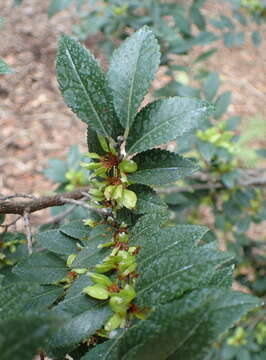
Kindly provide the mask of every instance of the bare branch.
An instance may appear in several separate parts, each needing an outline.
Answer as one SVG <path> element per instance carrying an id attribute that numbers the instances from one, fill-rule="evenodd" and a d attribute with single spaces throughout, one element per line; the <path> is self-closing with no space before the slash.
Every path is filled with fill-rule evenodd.
<path id="1" fill-rule="evenodd" d="M 23 216 L 26 209 L 28 213 L 32 213 L 40 210 L 56 206 L 61 206 L 67 203 L 66 199 L 71 199 L 78 200 L 82 198 L 83 196 L 82 192 L 88 191 L 90 187 L 84 187 L 77 190 L 71 192 L 61 193 L 55 195 L 42 197 L 29 201 L 9 201 L 3 200 L 5 201 L 0 201 L 0 214 L 18 214 Z"/>
<path id="2" fill-rule="evenodd" d="M 22 198 L 37 199 L 34 195 L 22 194 L 14 194 L 12 195 L 2 196 L 0 197 L 0 201 L 5 201 L 9 199 L 18 198 Z"/>
<path id="3" fill-rule="evenodd" d="M 72 213 L 76 209 L 78 205 L 74 205 L 70 207 L 69 207 L 64 211 L 53 217 L 52 217 L 46 221 L 43 225 L 52 225 L 60 223 L 62 220 Z"/>

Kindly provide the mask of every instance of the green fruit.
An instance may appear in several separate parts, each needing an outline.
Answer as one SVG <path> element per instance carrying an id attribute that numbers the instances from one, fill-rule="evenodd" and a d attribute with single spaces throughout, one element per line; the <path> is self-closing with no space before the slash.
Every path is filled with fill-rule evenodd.
<path id="1" fill-rule="evenodd" d="M 120 198 L 121 198 L 123 191 L 123 187 L 120 183 L 120 185 L 116 186 L 114 191 L 113 194 L 113 199 L 116 200 Z"/>
<path id="2" fill-rule="evenodd" d="M 107 286 L 107 287 L 112 285 L 112 281 L 106 276 L 101 274 L 93 273 L 89 272 L 88 274 L 92 280 L 94 282 L 101 285 L 106 286 Z"/>
<path id="3" fill-rule="evenodd" d="M 107 322 L 104 327 L 105 330 L 107 331 L 111 331 L 117 329 L 121 324 L 123 320 L 124 319 L 120 317 L 119 314 L 114 314 Z"/>
<path id="4" fill-rule="evenodd" d="M 105 300 L 109 298 L 109 293 L 106 287 L 102 285 L 98 284 L 95 285 L 91 286 L 90 286 L 83 289 L 83 292 L 88 295 L 94 298 L 101 300 Z"/>
<path id="5" fill-rule="evenodd" d="M 109 263 L 107 264 L 97 264 L 95 267 L 95 271 L 98 273 L 104 273 L 109 271 L 113 269 L 114 267 L 114 265 Z"/>
<path id="6" fill-rule="evenodd" d="M 136 172 L 138 167 L 136 163 L 132 160 L 123 160 L 119 165 L 119 169 L 123 172 L 127 173 L 131 173 Z"/>
<path id="7" fill-rule="evenodd" d="M 121 314 L 125 314 L 127 312 L 128 306 L 127 302 L 122 297 L 118 296 L 114 296 L 110 298 L 109 304 L 113 312 Z"/>
<path id="8" fill-rule="evenodd" d="M 111 200 L 113 198 L 114 190 L 115 192 L 115 187 L 114 185 L 110 185 L 106 187 L 104 191 L 104 195 L 107 200 Z"/>
<path id="9" fill-rule="evenodd" d="M 136 293 L 134 287 L 128 284 L 126 284 L 124 288 L 119 292 L 119 296 L 123 298 L 127 303 L 129 303 L 136 297 Z"/>
<path id="10" fill-rule="evenodd" d="M 136 206 L 137 198 L 136 194 L 132 191 L 124 188 L 122 196 L 119 200 L 118 202 L 120 206 L 123 206 L 129 209 L 131 209 L 135 207 Z"/>

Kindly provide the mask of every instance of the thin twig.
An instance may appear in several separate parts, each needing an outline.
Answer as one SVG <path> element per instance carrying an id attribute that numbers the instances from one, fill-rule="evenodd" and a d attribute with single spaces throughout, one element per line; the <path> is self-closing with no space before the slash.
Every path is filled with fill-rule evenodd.
<path id="1" fill-rule="evenodd" d="M 95 206 L 87 204 L 87 203 L 83 201 L 88 199 L 75 200 L 73 199 L 64 199 L 63 197 L 63 200 L 67 203 L 71 203 L 85 208 L 89 210 L 92 210 L 99 213 L 103 215 L 108 215 L 108 212 L 106 208 L 96 208 Z"/>
<path id="2" fill-rule="evenodd" d="M 27 241 L 28 249 L 29 254 L 32 254 L 32 236 L 30 223 L 29 218 L 30 213 L 25 210 L 24 214 L 23 215 L 24 224 L 25 228 Z"/>
<path id="3" fill-rule="evenodd" d="M 22 198 L 37 199 L 34 195 L 22 194 L 15 194 L 11 195 L 3 196 L 0 197 L 0 201 L 4 201 L 15 198 Z"/>
<path id="4" fill-rule="evenodd" d="M 64 211 L 56 216 L 53 217 L 49 219 L 42 225 L 51 225 L 59 223 L 65 218 L 69 215 L 76 209 L 78 205 L 74 205 L 70 207 L 69 207 Z"/>
<path id="5" fill-rule="evenodd" d="M 16 224 L 16 222 L 22 217 L 20 216 L 19 216 L 16 218 L 11 222 L 7 224 L 1 224 L 0 227 L 8 228 L 9 227 L 15 224 Z"/>

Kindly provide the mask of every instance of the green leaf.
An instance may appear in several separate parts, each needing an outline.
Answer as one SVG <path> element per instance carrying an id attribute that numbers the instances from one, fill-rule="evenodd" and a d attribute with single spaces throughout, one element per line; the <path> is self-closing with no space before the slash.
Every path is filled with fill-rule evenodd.
<path id="1" fill-rule="evenodd" d="M 202 360 L 214 341 L 224 332 L 228 329 L 250 310 L 258 306 L 258 300 L 252 296 L 228 290 L 226 291 L 215 288 L 193 291 L 179 299 L 161 306 L 158 306 L 144 322 L 140 322 L 135 325 L 110 342 L 104 347 L 106 351 L 101 358 L 103 360 L 111 360 L 122 359 L 133 360 L 138 359 L 145 360 L 149 360 L 152 353 L 152 359 L 157 360 L 165 359 L 170 360 L 182 359 L 187 360 Z M 83 360 L 90 360 L 94 359 L 89 352 Z"/>
<path id="2" fill-rule="evenodd" d="M 204 61 L 211 57 L 212 55 L 218 51 L 218 49 L 216 48 L 214 48 L 208 51 L 204 52 L 197 57 L 194 62 L 196 63 Z"/>
<path id="3" fill-rule="evenodd" d="M 13 268 L 13 272 L 24 280 L 33 281 L 43 284 L 50 284 L 57 281 L 62 279 L 67 275 L 68 271 L 63 260 L 54 254 L 46 251 L 38 253 L 34 253 L 23 260 L 19 263 Z"/>
<path id="4" fill-rule="evenodd" d="M 261 44 L 262 40 L 261 34 L 257 31 L 253 31 L 252 34 L 252 40 L 254 44 L 254 45 L 259 46 Z"/>
<path id="5" fill-rule="evenodd" d="M 83 267 L 91 267 L 102 261 L 107 255 L 110 251 L 106 248 L 100 249 L 98 246 L 111 240 L 113 235 L 113 230 L 107 225 L 99 225 L 92 229 L 90 234 L 89 239 L 86 243 L 86 246 L 80 251 L 75 259 L 72 264 L 72 268 Z"/>
<path id="6" fill-rule="evenodd" d="M 220 83 L 219 75 L 217 72 L 213 72 L 205 79 L 203 89 L 205 97 L 208 101 L 212 101 L 218 90 Z"/>
<path id="7" fill-rule="evenodd" d="M 88 360 L 103 359 L 101 360 L 107 359 L 107 357 L 111 352 L 116 340 L 108 340 L 103 343 L 99 344 L 93 348 L 86 354 L 80 359 L 83 360 Z"/>
<path id="8" fill-rule="evenodd" d="M 226 91 L 228 92 L 225 92 L 219 96 L 215 103 L 215 107 L 214 116 L 215 119 L 219 119 L 227 110 L 231 102 L 231 95 L 232 95 L 230 91 Z"/>
<path id="9" fill-rule="evenodd" d="M 65 225 L 64 225 L 59 228 L 60 232 L 64 233 L 66 235 L 71 237 L 75 239 L 87 239 L 90 233 L 91 229 L 90 227 L 84 224 L 83 220 L 74 220 Z"/>
<path id="10" fill-rule="evenodd" d="M 72 0 L 52 0 L 48 8 L 48 17 L 51 18 L 57 13 L 65 9 L 71 5 Z"/>
<path id="11" fill-rule="evenodd" d="M 161 99 L 149 104 L 139 112 L 134 123 L 130 133 L 126 147 L 128 153 L 132 154 L 147 150 L 159 145 L 165 144 L 190 131 L 193 129 L 198 128 L 203 121 L 207 118 L 212 110 L 212 106 L 200 100 L 183 97 L 174 97 L 167 99 Z"/>
<path id="12" fill-rule="evenodd" d="M 153 149 L 139 154 L 133 158 L 138 165 L 138 171 L 132 174 L 129 174 L 128 177 L 130 181 L 146 185 L 160 185 L 170 183 L 178 180 L 186 176 L 190 175 L 198 169 L 198 167 L 194 161 L 184 158 L 178 155 L 165 150 Z"/>
<path id="13" fill-rule="evenodd" d="M 137 280 L 136 287 L 138 295 L 137 299 L 137 303 L 142 306 L 154 306 L 154 304 L 163 303 L 170 301 L 187 291 L 207 286 L 214 276 L 216 268 L 232 260 L 228 254 L 216 250 L 216 244 L 212 243 L 195 248 L 182 243 L 177 242 L 175 247 L 171 248 L 163 253 L 160 258 L 156 258 L 151 261 L 144 261 L 138 268 L 139 273 L 142 274 Z"/>
<path id="14" fill-rule="evenodd" d="M 44 170 L 44 173 L 47 177 L 56 182 L 62 183 L 66 183 L 67 181 L 66 177 L 65 177 L 67 170 L 68 172 L 68 167 L 66 163 L 64 161 L 54 158 L 52 158 L 48 160 L 48 168 Z"/>
<path id="15" fill-rule="evenodd" d="M 49 231 L 42 232 L 37 234 L 37 239 L 44 248 L 52 252 L 54 252 L 58 254 L 67 255 L 77 252 L 78 247 L 77 244 L 78 244 L 77 240 L 65 235 L 61 232 L 58 230 L 47 230 Z"/>
<path id="16" fill-rule="evenodd" d="M 61 356 L 72 350 L 78 343 L 86 339 L 95 334 L 96 331 L 102 328 L 102 327 L 110 316 L 112 312 L 108 306 L 102 304 L 98 304 L 98 305 L 92 308 L 73 318 L 57 331 L 55 335 L 51 338 L 49 342 L 49 346 L 52 350 L 55 355 Z"/>
<path id="17" fill-rule="evenodd" d="M 55 330 L 58 324 L 58 319 L 50 316 L 50 314 L 45 313 L 41 314 L 33 314 L 26 317 L 19 316 L 15 318 L 4 320 L 6 321 L 0 321 L 0 346 L 1 360 L 20 360 L 33 359 L 40 347 L 44 346 L 48 338 Z"/>
<path id="18" fill-rule="evenodd" d="M 164 213 L 156 213 L 143 215 L 132 228 L 129 234 L 130 242 L 130 244 L 137 246 L 142 239 L 148 240 L 147 239 L 147 238 L 152 236 L 152 234 L 156 233 L 163 224 L 168 220 L 169 216 L 170 215 L 166 212 L 162 212 Z"/>
<path id="19" fill-rule="evenodd" d="M 145 233 L 145 236 L 139 237 L 136 242 L 135 240 L 132 245 L 137 245 L 141 246 L 141 250 L 139 254 L 137 260 L 138 264 L 142 264 L 142 262 L 151 262 L 155 259 L 160 257 L 164 252 L 168 252 L 171 249 L 176 252 L 177 247 L 178 248 L 182 249 L 183 246 L 188 247 L 195 247 L 208 230 L 208 228 L 203 226 L 191 225 L 178 225 L 176 226 L 169 226 L 165 228 L 157 231 L 151 237 L 149 233 Z"/>
<path id="20" fill-rule="evenodd" d="M 11 69 L 7 64 L 1 57 L 0 59 L 0 75 L 5 74 L 9 74 L 13 71 Z"/>
<path id="21" fill-rule="evenodd" d="M 62 289 L 54 286 L 41 286 L 36 283 L 31 283 L 23 281 L 18 282 L 12 282 L 7 285 L 3 286 L 0 290 L 0 317 L 1 321 L 9 318 L 17 316 L 29 311 L 38 311 L 42 310 L 47 309 L 50 304 L 62 293 Z"/>
<path id="22" fill-rule="evenodd" d="M 138 184 L 130 185 L 129 189 L 135 192 L 137 196 L 137 201 L 136 208 L 133 210 L 138 214 L 142 214 L 151 213 L 162 212 L 166 210 L 167 208 L 167 204 L 165 204 L 162 200 L 156 193 L 153 189 L 147 186 Z"/>
<path id="23" fill-rule="evenodd" d="M 112 135 L 116 136 L 118 133 L 116 132 L 118 124 L 104 75 L 98 63 L 90 52 L 76 41 L 64 34 L 60 40 L 58 57 L 57 58 L 57 77 L 63 97 L 66 103 L 80 118 L 80 119 L 88 124 L 96 131 L 107 137 Z"/>
<path id="24" fill-rule="evenodd" d="M 136 113 L 142 101 L 150 86 L 159 65 L 160 57 L 159 46 L 151 30 L 147 27 L 143 27 L 131 36 L 113 53 L 110 64 L 108 75 L 108 79 L 109 85 L 113 93 L 114 101 L 114 105 L 122 126 L 128 131 L 132 124 Z"/>
<path id="25" fill-rule="evenodd" d="M 71 287 L 67 289 L 66 294 L 64 300 L 59 303 L 54 309 L 54 310 L 60 317 L 60 313 L 67 316 L 71 318 L 79 315 L 95 306 L 99 303 L 97 300 L 90 297 L 83 293 L 83 289 L 94 284 L 88 275 L 82 275 L 77 279 L 75 280 Z"/>
<path id="26" fill-rule="evenodd" d="M 88 149 L 90 152 L 94 152 L 100 155 L 104 155 L 105 153 L 105 152 L 102 148 L 99 142 L 97 137 L 97 133 L 91 128 L 88 125 L 87 135 L 87 139 Z"/>
<path id="27" fill-rule="evenodd" d="M 198 7 L 199 6 L 192 5 L 190 8 L 189 12 L 193 22 L 196 24 L 199 30 L 204 31 L 206 27 L 206 23 L 205 18 L 200 11 Z"/>

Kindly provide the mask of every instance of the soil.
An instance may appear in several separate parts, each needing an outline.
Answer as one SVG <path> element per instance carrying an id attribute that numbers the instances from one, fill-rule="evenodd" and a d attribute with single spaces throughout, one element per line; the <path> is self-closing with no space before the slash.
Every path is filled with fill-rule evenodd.
<path id="1" fill-rule="evenodd" d="M 50 0 L 23 0 L 22 5 L 18 7 L 13 7 L 13 0 L 5 0 L 0 2 L 0 14 L 6 21 L 5 26 L 1 30 L 0 47 L 1 51 L 0 56 L 4 58 L 14 70 L 13 74 L 0 77 L 0 98 L 1 102 L 0 115 L 0 194 L 27 193 L 38 195 L 43 195 L 53 191 L 54 186 L 42 173 L 47 166 L 48 158 L 55 157 L 64 159 L 70 146 L 74 144 L 79 144 L 82 150 L 86 150 L 86 126 L 76 118 L 64 104 L 57 86 L 54 63 L 56 55 L 58 38 L 61 32 L 70 33 L 72 24 L 76 21 L 75 11 L 63 11 L 49 21 L 47 17 L 47 10 Z M 233 94 L 233 102 L 229 109 L 230 114 L 243 116 L 246 121 L 251 117 L 258 114 L 266 118 L 265 102 L 266 84 L 265 78 L 266 68 L 266 40 L 257 48 L 248 41 L 242 46 L 227 49 L 222 44 L 218 44 L 220 51 L 207 62 L 209 68 L 220 72 L 224 81 L 223 90 L 231 90 Z M 224 3 L 212 0 L 207 2 L 205 11 L 208 16 L 220 10 L 224 11 Z M 156 89 L 168 80 L 160 70 L 154 83 Z M 94 50 L 97 43 L 97 36 L 86 42 Z M 48 214 L 44 212 L 33 216 L 33 221 Z M 191 56 L 196 56 L 197 49 Z"/>

